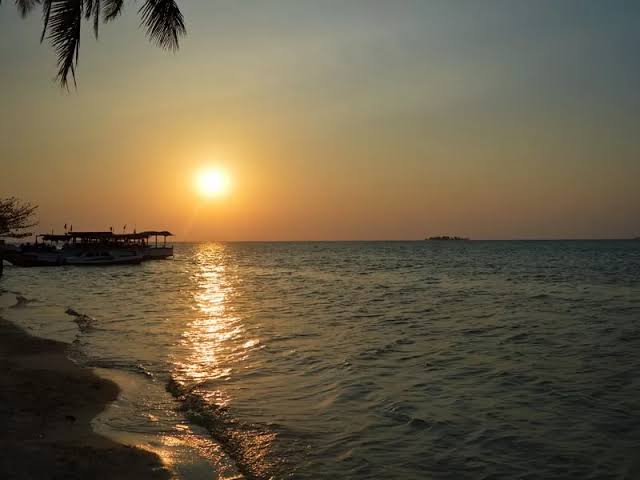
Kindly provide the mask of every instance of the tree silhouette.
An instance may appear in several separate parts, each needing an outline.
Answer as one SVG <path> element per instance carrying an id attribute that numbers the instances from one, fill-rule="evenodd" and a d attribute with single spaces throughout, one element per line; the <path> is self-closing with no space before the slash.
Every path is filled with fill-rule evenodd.
<path id="1" fill-rule="evenodd" d="M 38 222 L 33 219 L 37 207 L 28 203 L 22 202 L 13 196 L 8 198 L 0 198 L 0 237 L 14 237 L 27 236 L 31 234 L 24 234 L 20 231 L 36 226 Z"/>
<path id="2" fill-rule="evenodd" d="M 22 231 L 38 224 L 34 219 L 34 216 L 37 206 L 22 202 L 13 197 L 7 198 L 0 198 L 0 238 L 5 237 L 19 238 L 31 235 Z M 0 275 L 2 275 L 3 267 L 3 256 L 2 245 L 0 245 Z"/>
<path id="3" fill-rule="evenodd" d="M 81 31 L 81 25 L 83 20 L 92 22 L 94 35 L 98 37 L 100 23 L 107 23 L 118 17 L 122 11 L 124 0 L 15 0 L 16 5 L 23 18 L 37 7 L 42 9 L 43 20 L 42 41 L 46 38 L 50 41 L 58 57 L 58 68 L 57 79 L 62 87 L 68 88 L 69 75 L 76 86 L 75 72 L 78 64 Z M 161 48 L 176 51 L 179 47 L 179 38 L 186 34 L 183 16 L 175 0 L 145 0 L 138 10 L 141 20 L 141 26 L 145 25 L 147 35 L 151 41 Z"/>

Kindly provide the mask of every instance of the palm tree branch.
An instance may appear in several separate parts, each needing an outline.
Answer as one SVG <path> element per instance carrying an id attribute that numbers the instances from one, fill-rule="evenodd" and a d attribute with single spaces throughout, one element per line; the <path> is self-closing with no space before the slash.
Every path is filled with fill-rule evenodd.
<path id="1" fill-rule="evenodd" d="M 50 16 L 52 0 L 44 0 L 43 3 L 43 29 L 41 35 L 40 42 L 43 42 L 48 26 Z"/>
<path id="2" fill-rule="evenodd" d="M 142 25 L 146 26 L 148 36 L 155 44 L 164 49 L 175 50 L 179 49 L 179 37 L 185 35 L 186 31 L 182 14 L 174 0 L 146 0 L 139 10 L 142 20 Z"/>
<path id="3" fill-rule="evenodd" d="M 103 21 L 107 22 L 112 20 L 116 18 L 121 12 L 123 4 L 123 0 L 104 0 L 103 13 Z"/>
<path id="4" fill-rule="evenodd" d="M 23 18 L 27 16 L 27 15 L 36 5 L 40 3 L 40 0 L 15 0 L 15 3 L 20 13 Z"/>
<path id="5" fill-rule="evenodd" d="M 93 24 L 94 34 L 97 39 L 99 30 L 99 22 L 100 18 L 101 4 L 100 0 L 84 0 L 84 8 L 85 18 L 89 19 L 93 16 Z"/>
<path id="6" fill-rule="evenodd" d="M 51 0 L 52 2 L 48 28 L 48 36 L 58 56 L 58 62 L 59 68 L 57 77 L 63 87 L 68 88 L 68 76 L 71 73 L 75 85 L 75 66 L 78 62 L 78 58 L 80 42 L 81 24 L 83 12 L 83 4 L 82 0 Z"/>
<path id="7" fill-rule="evenodd" d="M 76 85 L 75 72 L 78 62 L 82 19 L 93 19 L 93 30 L 97 38 L 101 16 L 103 22 L 108 22 L 119 16 L 123 8 L 124 0 L 14 0 L 21 15 L 25 16 L 38 5 L 42 5 L 43 13 L 43 28 L 40 40 L 49 39 L 57 55 L 58 71 L 56 78 L 64 88 L 68 88 L 68 77 L 71 76 Z M 179 39 L 186 34 L 186 30 L 183 16 L 175 0 L 145 0 L 139 10 L 141 17 L 141 26 L 145 26 L 147 35 L 151 41 L 161 48 L 176 51 L 179 47 Z"/>

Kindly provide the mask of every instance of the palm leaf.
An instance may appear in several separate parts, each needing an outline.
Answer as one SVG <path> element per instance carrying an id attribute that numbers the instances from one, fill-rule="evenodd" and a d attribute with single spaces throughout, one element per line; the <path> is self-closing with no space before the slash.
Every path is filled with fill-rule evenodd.
<path id="1" fill-rule="evenodd" d="M 146 26 L 149 38 L 161 48 L 172 50 L 177 50 L 179 46 L 179 37 L 186 33 L 183 16 L 174 0 L 146 0 L 139 10 L 142 20 L 142 24 Z"/>
<path id="2" fill-rule="evenodd" d="M 15 0 L 15 3 L 22 17 L 25 17 L 34 7 L 40 3 L 40 0 Z"/>
<path id="3" fill-rule="evenodd" d="M 101 4 L 100 0 L 94 0 L 94 7 L 93 11 L 94 21 L 93 27 L 94 25 L 94 32 L 96 39 L 98 36 L 99 25 L 100 19 Z"/>
<path id="4" fill-rule="evenodd" d="M 48 26 L 50 16 L 52 0 L 43 0 L 43 29 L 41 35 L 40 42 L 44 41 L 45 36 Z"/>
<path id="5" fill-rule="evenodd" d="M 110 21 L 116 18 L 121 12 L 123 4 L 123 0 L 104 0 L 103 13 L 103 20 L 106 22 Z"/>
<path id="6" fill-rule="evenodd" d="M 68 80 L 69 74 L 71 74 L 75 85 L 75 67 L 78 61 L 78 55 L 80 42 L 81 24 L 83 12 L 83 4 L 82 0 L 51 0 L 50 14 L 48 26 L 48 36 L 58 56 L 58 62 L 59 68 L 57 77 L 62 87 L 68 88 Z"/>
<path id="7" fill-rule="evenodd" d="M 76 85 L 75 72 L 78 62 L 82 19 L 93 19 L 93 29 L 97 39 L 100 20 L 108 22 L 119 16 L 123 8 L 124 0 L 13 0 L 22 16 L 25 16 L 38 5 L 42 5 L 43 13 L 43 26 L 41 41 L 46 37 L 50 40 L 57 55 L 58 68 L 57 79 L 63 87 L 68 88 L 69 74 Z M 159 47 L 170 50 L 177 50 L 179 46 L 179 38 L 186 34 L 183 16 L 174 0 L 145 0 L 139 11 L 141 18 L 141 25 L 145 26 L 148 37 Z"/>
<path id="8" fill-rule="evenodd" d="M 101 4 L 100 0 L 84 0 L 84 10 L 85 18 L 89 19 L 93 16 L 93 24 L 94 34 L 97 39 L 99 30 L 99 22 L 100 18 Z"/>

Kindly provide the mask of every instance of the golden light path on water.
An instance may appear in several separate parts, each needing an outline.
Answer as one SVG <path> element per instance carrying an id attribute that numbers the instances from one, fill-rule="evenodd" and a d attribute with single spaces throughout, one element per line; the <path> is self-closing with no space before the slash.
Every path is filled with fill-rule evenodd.
<path id="1" fill-rule="evenodd" d="M 225 451 L 235 462 L 240 471 L 248 478 L 269 478 L 273 464 L 266 459 L 276 434 L 258 426 L 244 423 L 233 415 L 232 396 L 224 386 L 236 370 L 246 370 L 252 349 L 260 348 L 260 340 L 249 335 L 242 317 L 234 306 L 234 300 L 238 295 L 237 287 L 242 283 L 235 264 L 231 260 L 224 244 L 202 244 L 195 255 L 191 280 L 193 303 L 193 316 L 186 324 L 181 337 L 180 346 L 173 358 L 173 381 L 189 408 L 196 411 L 198 420 L 222 446 Z"/>
<path id="2" fill-rule="evenodd" d="M 228 277 L 224 246 L 217 244 L 208 244 L 201 247 L 195 256 L 195 269 L 192 275 L 193 317 L 188 323 L 182 335 L 180 351 L 184 358 L 176 359 L 178 381 L 190 386 L 203 382 L 228 378 L 232 369 L 232 361 L 237 354 L 238 339 L 244 335 L 243 326 L 239 318 L 234 315 L 227 301 L 233 288 Z"/>

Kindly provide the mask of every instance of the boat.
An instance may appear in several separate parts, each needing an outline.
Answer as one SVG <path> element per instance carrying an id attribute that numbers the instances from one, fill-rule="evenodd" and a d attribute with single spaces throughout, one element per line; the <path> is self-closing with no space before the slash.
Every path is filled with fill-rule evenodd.
<path id="1" fill-rule="evenodd" d="M 112 249 L 108 250 L 104 249 L 87 249 L 66 255 L 63 262 L 67 265 L 90 266 L 113 265 L 119 265 L 138 264 L 143 261 L 143 256 L 141 252 L 137 250 Z"/>
<path id="2" fill-rule="evenodd" d="M 48 241 L 57 242 L 62 241 L 64 244 L 62 251 L 72 251 L 100 246 L 113 250 L 136 250 L 141 254 L 144 260 L 165 259 L 173 256 L 173 246 L 167 244 L 167 237 L 174 235 L 168 231 L 152 231 L 117 234 L 110 232 L 70 232 L 64 235 L 43 235 L 43 240 Z M 159 236 L 163 238 L 162 243 L 158 241 Z M 150 241 L 151 237 L 154 237 L 154 243 Z"/>
<path id="3" fill-rule="evenodd" d="M 144 260 L 151 260 L 166 259 L 173 256 L 173 246 L 167 244 L 167 237 L 174 235 L 170 232 L 165 230 L 166 231 L 145 231 L 138 233 L 116 235 L 117 238 L 131 243 L 137 246 L 142 252 Z M 162 243 L 157 242 L 159 237 L 163 238 Z M 155 238 L 153 244 L 150 242 L 151 237 Z"/>
<path id="4" fill-rule="evenodd" d="M 83 232 L 68 232 L 64 234 L 44 234 L 39 236 L 45 245 L 57 245 L 62 242 L 61 252 L 63 265 L 94 266 L 138 264 L 143 261 L 143 255 L 139 247 L 123 239 L 109 231 L 85 231 Z"/>
<path id="5" fill-rule="evenodd" d="M 27 244 L 15 247 L 5 246 L 3 249 L 3 258 L 13 265 L 24 267 L 47 266 L 59 266 L 64 264 L 64 257 L 61 251 L 53 247 L 45 245 L 33 245 Z"/>
<path id="6" fill-rule="evenodd" d="M 3 246 L 4 258 L 12 264 L 19 266 L 101 265 L 115 265 L 138 264 L 145 260 L 165 259 L 173 256 L 173 246 L 167 244 L 167 237 L 172 236 L 170 231 L 154 231 L 126 234 L 115 234 L 111 231 L 68 232 L 64 234 L 45 234 L 37 235 L 35 244 L 26 244 L 18 246 Z M 160 236 L 163 239 L 161 243 L 157 240 Z M 154 242 L 149 241 L 154 236 Z"/>

